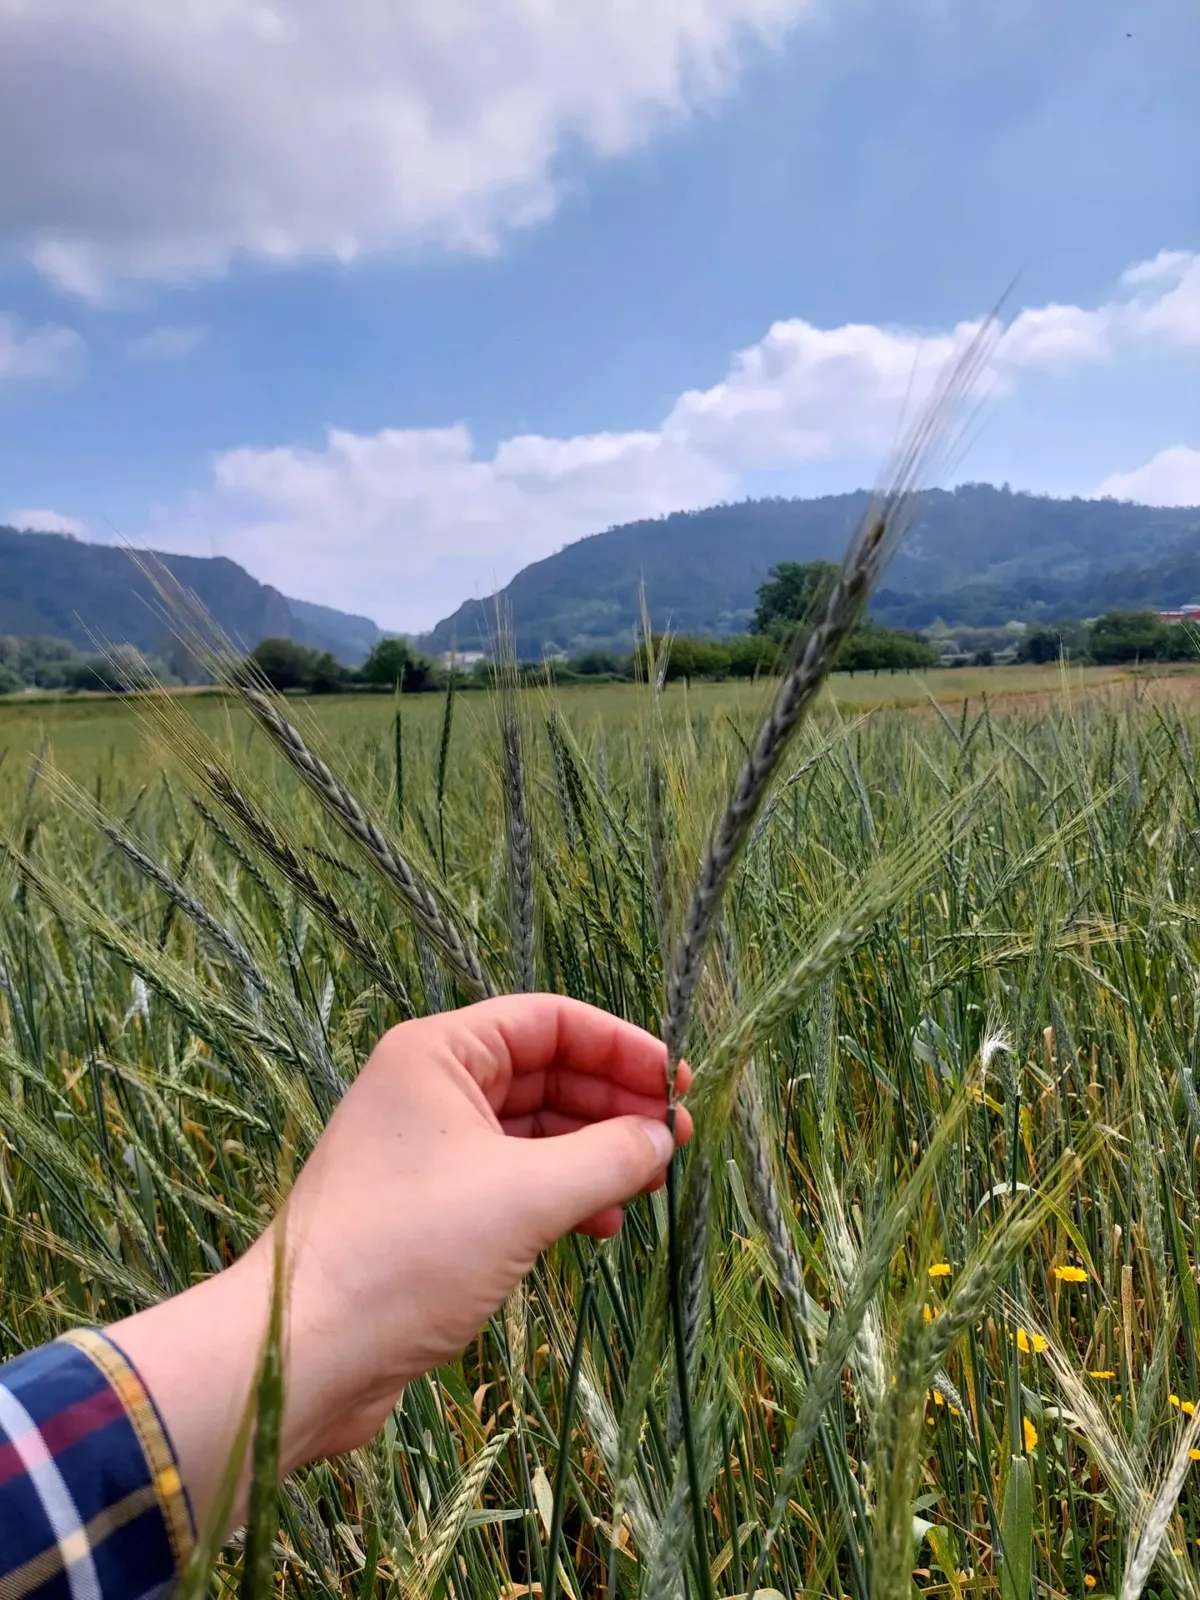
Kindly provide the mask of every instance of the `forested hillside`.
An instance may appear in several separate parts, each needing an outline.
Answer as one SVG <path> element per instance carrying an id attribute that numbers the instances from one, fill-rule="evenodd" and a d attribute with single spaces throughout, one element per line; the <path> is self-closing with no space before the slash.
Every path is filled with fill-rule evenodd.
<path id="1" fill-rule="evenodd" d="M 980 625 L 1085 614 L 1115 606 L 1179 604 L 1200 590 L 1200 508 L 1152 508 L 1118 501 L 1061 500 L 969 484 L 952 491 L 930 491 L 871 612 L 889 626 L 920 627 L 939 617 Z M 639 587 L 644 583 L 653 623 L 687 633 L 733 634 L 745 628 L 753 612 L 757 587 L 778 562 L 837 558 L 868 499 L 862 492 L 816 499 L 747 501 L 617 527 L 574 543 L 519 572 L 503 592 L 522 655 L 539 655 L 547 648 L 575 653 L 590 648 L 627 648 L 639 614 Z M 494 601 L 468 601 L 423 641 L 428 649 L 473 648 L 494 628 Z"/>
<path id="2" fill-rule="evenodd" d="M 80 541 L 67 535 L 20 531 L 0 526 L 0 635 L 55 638 L 87 651 L 96 638 L 112 644 L 130 644 L 145 652 L 163 651 L 170 634 L 151 586 L 125 549 Z M 325 607 L 290 601 L 273 587 L 260 583 L 231 559 L 172 556 L 157 557 L 185 588 L 195 594 L 231 641 L 250 649 L 265 637 L 287 637 L 319 649 L 330 649 L 351 664 L 363 660 L 379 632 L 367 619 L 350 617 Z"/>

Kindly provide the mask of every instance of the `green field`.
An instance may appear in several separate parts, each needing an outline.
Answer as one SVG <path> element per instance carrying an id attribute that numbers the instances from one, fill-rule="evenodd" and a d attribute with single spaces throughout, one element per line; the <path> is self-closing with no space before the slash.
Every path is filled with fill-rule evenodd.
<path id="1" fill-rule="evenodd" d="M 547 1534 L 562 1451 L 567 1451 L 561 1593 L 628 1596 L 745 1595 L 761 1555 L 761 1592 L 830 1597 L 1197 1595 L 1200 1485 L 1186 1469 L 1190 1402 L 1200 1400 L 1200 1094 L 1200 800 L 1195 679 L 1007 668 L 836 680 L 789 750 L 731 881 L 689 1035 L 698 1131 L 681 1177 L 695 1186 L 702 1151 L 713 1172 L 691 1312 L 690 1391 L 703 1491 L 699 1534 L 688 1516 L 683 1458 L 670 1448 L 673 1372 L 663 1295 L 667 1221 L 662 1196 L 636 1203 L 618 1242 L 562 1246 L 454 1366 L 410 1387 L 385 1435 L 350 1458 L 301 1472 L 278 1498 L 278 1584 L 307 1598 L 544 1594 Z M 262 1226 L 292 1142 L 304 1153 L 382 1028 L 466 996 L 367 853 L 314 798 L 245 711 L 214 696 L 0 705 L 0 792 L 8 849 L 0 907 L 0 1324 L 6 1353 L 82 1321 L 111 1318 L 182 1287 L 239 1253 Z M 536 980 L 657 1028 L 665 964 L 709 833 L 758 725 L 770 686 L 704 684 L 652 694 L 622 685 L 519 695 L 523 791 L 534 823 Z M 285 708 L 429 884 L 498 989 L 514 986 L 514 908 L 497 699 L 476 693 L 403 700 L 347 698 Z M 568 1438 L 560 1437 L 583 1278 L 600 1268 Z M 256 973 L 252 1002 L 218 930 L 232 931 Z M 236 1545 L 218 1567 L 223 1585 L 240 1581 Z M 160 865 L 153 882 L 122 838 Z"/>
<path id="2" fill-rule="evenodd" d="M 0 698 L 0 747 L 5 765 L 23 762 L 47 743 L 59 764 L 89 779 L 106 766 L 116 769 L 144 759 L 144 741 L 128 700 L 104 694 L 64 697 L 23 696 Z M 834 704 L 846 711 L 928 705 L 932 698 L 947 706 L 1033 693 L 1056 694 L 1064 682 L 1059 667 L 1020 667 L 948 669 L 922 673 L 835 674 L 826 693 Z M 311 715 L 350 744 L 378 737 L 392 722 L 391 702 L 376 696 L 342 696 L 310 702 Z M 749 683 L 668 684 L 663 697 L 669 718 L 677 705 L 690 704 L 699 715 L 730 715 L 751 720 L 764 704 L 764 688 Z M 578 727 L 619 725 L 629 718 L 638 691 L 622 683 L 558 691 L 564 716 Z M 1066 681 L 1075 692 L 1128 681 L 1129 674 L 1117 667 L 1071 668 Z M 190 693 L 185 697 L 200 725 L 216 733 L 229 715 L 220 696 Z M 442 718 L 443 696 L 423 695 L 405 701 L 406 714 L 418 728 Z M 485 712 L 482 697 L 471 693 L 458 699 L 463 722 Z"/>

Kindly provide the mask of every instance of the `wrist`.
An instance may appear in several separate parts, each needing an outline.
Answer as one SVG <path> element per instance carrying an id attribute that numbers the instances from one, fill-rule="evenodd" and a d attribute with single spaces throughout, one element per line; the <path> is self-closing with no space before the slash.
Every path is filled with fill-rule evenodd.
<path id="1" fill-rule="evenodd" d="M 238 1430 L 252 1393 L 269 1316 L 270 1286 L 252 1252 L 236 1264 L 184 1292 L 107 1328 L 106 1333 L 133 1365 L 160 1413 L 200 1529 L 206 1525 L 237 1442 Z"/>

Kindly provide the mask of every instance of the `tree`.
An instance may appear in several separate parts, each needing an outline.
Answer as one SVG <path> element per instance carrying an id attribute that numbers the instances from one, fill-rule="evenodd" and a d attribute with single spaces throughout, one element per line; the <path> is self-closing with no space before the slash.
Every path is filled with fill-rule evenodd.
<path id="1" fill-rule="evenodd" d="M 1156 613 L 1148 611 L 1110 611 L 1092 622 L 1088 630 L 1088 650 L 1093 660 L 1100 664 L 1159 659 L 1168 654 L 1172 642 L 1167 626 L 1161 622 Z"/>
<path id="2" fill-rule="evenodd" d="M 605 650 L 592 650 L 572 660 L 569 664 L 571 669 L 579 675 L 590 676 L 610 675 L 619 676 L 624 673 L 626 664 L 616 652 Z"/>
<path id="3" fill-rule="evenodd" d="M 1050 663 L 1059 659 L 1063 652 L 1063 640 L 1058 630 L 1049 628 L 1030 629 L 1020 643 L 1017 653 L 1018 661 L 1041 665 Z"/>
<path id="4" fill-rule="evenodd" d="M 671 680 L 684 678 L 724 676 L 728 669 L 728 652 L 720 641 L 700 637 L 681 635 L 672 638 L 669 643 L 666 666 L 666 679 Z M 655 640 L 656 653 L 660 642 Z"/>
<path id="5" fill-rule="evenodd" d="M 839 671 L 917 670 L 937 666 L 941 659 L 937 648 L 915 634 L 889 628 L 868 620 L 859 625 L 844 641 L 835 659 L 834 668 Z"/>
<path id="6" fill-rule="evenodd" d="M 758 603 L 751 627 L 754 633 L 767 635 L 781 642 L 798 623 L 813 616 L 826 601 L 836 579 L 838 569 L 835 564 L 823 560 L 805 563 L 783 562 L 770 569 L 767 579 L 757 590 Z"/>
<path id="7" fill-rule="evenodd" d="M 315 656 L 311 664 L 310 687 L 314 694 L 336 693 L 346 688 L 348 681 L 347 669 L 335 658 L 332 652 L 327 651 Z"/>
<path id="8" fill-rule="evenodd" d="M 432 687 L 436 675 L 434 665 L 428 658 L 421 655 L 404 639 L 390 637 L 379 640 L 373 647 L 359 673 L 362 682 L 385 688 L 394 688 L 402 684 L 408 691 L 417 691 Z"/>
<path id="9" fill-rule="evenodd" d="M 286 638 L 265 638 L 251 651 L 250 662 L 278 693 L 291 689 L 305 689 L 312 688 L 317 652 Z"/>
<path id="10" fill-rule="evenodd" d="M 1017 661 L 1035 664 L 1047 664 L 1058 660 L 1065 654 L 1076 660 L 1082 659 L 1089 654 L 1088 632 L 1080 622 L 1067 620 L 1052 625 L 1029 629 L 1017 649 Z"/>
<path id="11" fill-rule="evenodd" d="M 74 689 L 123 693 L 142 688 L 153 682 L 161 682 L 166 674 L 165 664 L 157 658 L 143 655 L 133 645 L 116 646 L 110 653 L 77 658 L 71 665 L 66 678 L 66 686 Z"/>
<path id="12" fill-rule="evenodd" d="M 750 634 L 731 635 L 724 643 L 728 658 L 727 669 L 729 676 L 737 678 L 752 678 L 756 676 L 773 674 L 779 672 L 781 653 L 778 643 L 769 636 Z"/>

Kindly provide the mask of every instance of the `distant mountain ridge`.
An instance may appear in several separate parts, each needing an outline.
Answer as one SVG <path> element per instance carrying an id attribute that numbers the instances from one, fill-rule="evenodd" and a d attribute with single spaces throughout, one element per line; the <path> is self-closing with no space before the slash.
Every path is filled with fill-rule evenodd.
<path id="1" fill-rule="evenodd" d="M 894 626 L 921 627 L 937 619 L 986 625 L 1084 613 L 1124 603 L 1165 606 L 1200 594 L 1200 508 L 1156 508 L 1110 500 L 1054 499 L 978 483 L 927 495 L 871 609 L 873 616 Z M 751 500 L 624 525 L 582 539 L 519 572 L 500 594 L 513 619 L 518 653 L 528 659 L 551 649 L 574 653 L 591 648 L 628 648 L 640 614 L 639 590 L 643 582 L 653 624 L 687 632 L 726 635 L 746 627 L 753 613 L 758 585 L 777 562 L 839 558 L 869 499 L 866 490 L 808 500 Z M 420 641 L 430 651 L 477 648 L 494 628 L 495 600 L 467 601 Z"/>
<path id="2" fill-rule="evenodd" d="M 299 625 L 310 629 L 326 641 L 336 657 L 348 665 L 360 665 L 384 634 L 375 622 L 363 616 L 342 612 L 327 606 L 288 597 L 287 602 L 293 616 Z"/>
<path id="3" fill-rule="evenodd" d="M 152 587 L 123 548 L 83 542 L 68 535 L 21 531 L 0 525 L 0 633 L 61 638 L 86 652 L 97 638 L 111 644 L 131 644 L 148 653 L 161 650 L 170 633 Z M 351 666 L 363 660 L 380 632 L 372 622 L 327 608 L 289 600 L 273 587 L 259 582 L 232 560 L 158 554 L 155 558 L 195 595 L 231 641 L 249 650 L 265 637 L 287 637 L 314 648 L 330 651 Z"/>

